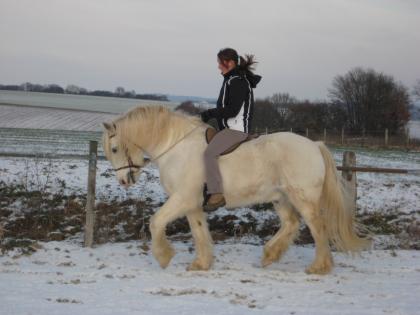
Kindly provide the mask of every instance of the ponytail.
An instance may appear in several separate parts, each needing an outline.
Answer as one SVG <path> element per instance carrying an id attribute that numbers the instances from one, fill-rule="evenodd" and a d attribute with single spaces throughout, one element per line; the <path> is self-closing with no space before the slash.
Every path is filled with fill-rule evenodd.
<path id="1" fill-rule="evenodd" d="M 240 71 L 248 72 L 252 72 L 255 70 L 255 66 L 254 65 L 258 62 L 255 60 L 255 56 L 253 55 L 246 54 L 245 57 L 245 58 L 241 56 L 238 56 L 238 60 L 239 62 L 237 65 Z"/>

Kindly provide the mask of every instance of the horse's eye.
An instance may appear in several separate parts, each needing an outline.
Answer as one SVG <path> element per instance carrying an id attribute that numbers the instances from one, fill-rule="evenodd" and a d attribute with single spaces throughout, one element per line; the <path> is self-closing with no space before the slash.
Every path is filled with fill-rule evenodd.
<path id="1" fill-rule="evenodd" d="M 112 148 L 112 152 L 115 153 L 117 153 L 117 148 Z"/>

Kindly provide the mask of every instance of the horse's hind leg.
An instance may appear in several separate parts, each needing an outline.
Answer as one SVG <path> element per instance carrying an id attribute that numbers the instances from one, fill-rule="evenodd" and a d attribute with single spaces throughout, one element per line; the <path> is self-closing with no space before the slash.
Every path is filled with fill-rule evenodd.
<path id="1" fill-rule="evenodd" d="M 288 248 L 289 245 L 293 240 L 296 236 L 299 228 L 299 216 L 290 203 L 286 202 L 281 203 L 273 203 L 275 209 L 280 217 L 281 223 L 281 228 L 264 247 L 264 252 L 262 260 L 262 266 L 264 267 L 269 265 L 274 262 L 279 260 L 280 258 Z"/>
<path id="2" fill-rule="evenodd" d="M 316 248 L 316 255 L 315 259 L 312 263 L 306 270 L 307 273 L 326 274 L 330 272 L 333 266 L 333 261 L 329 245 L 328 236 L 326 231 L 324 219 L 320 209 L 318 207 L 306 202 L 301 202 L 300 204 L 296 204 L 297 207 L 309 228 L 314 239 Z"/>
<path id="3" fill-rule="evenodd" d="M 211 267 L 213 260 L 213 247 L 212 240 L 207 224 L 206 218 L 204 213 L 200 207 L 198 209 L 188 213 L 187 217 L 192 233 L 195 242 L 196 256 L 195 260 L 191 264 L 186 270 L 207 270 Z"/>

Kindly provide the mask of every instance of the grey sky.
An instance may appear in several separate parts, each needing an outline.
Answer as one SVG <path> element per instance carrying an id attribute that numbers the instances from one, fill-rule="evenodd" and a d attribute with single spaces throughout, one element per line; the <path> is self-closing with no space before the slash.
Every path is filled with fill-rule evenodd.
<path id="1" fill-rule="evenodd" d="M 240 54 L 253 53 L 260 62 L 256 70 L 263 78 L 255 93 L 257 97 L 264 97 L 276 92 L 288 92 L 299 98 L 322 99 L 327 97 L 327 91 L 335 75 L 344 73 L 356 66 L 370 67 L 393 76 L 410 88 L 420 76 L 420 0 L 329 0 L 243 1 L 213 0 L 209 1 L 187 0 L 118 0 L 113 1 L 101 0 L 0 0 L 0 83 L 21 83 L 25 81 L 40 83 L 76 84 L 91 89 L 113 89 L 119 85 L 140 93 L 162 93 L 216 97 L 221 84 L 221 77 L 217 69 L 216 56 L 219 49 L 228 46 L 237 49 Z"/>

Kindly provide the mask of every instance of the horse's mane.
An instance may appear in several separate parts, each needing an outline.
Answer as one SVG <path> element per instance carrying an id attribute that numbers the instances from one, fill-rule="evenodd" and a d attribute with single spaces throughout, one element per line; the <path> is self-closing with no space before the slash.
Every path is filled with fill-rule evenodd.
<path id="1" fill-rule="evenodd" d="M 190 128 L 203 124 L 199 118 L 183 112 L 173 111 L 166 107 L 162 106 L 149 106 L 136 107 L 130 110 L 113 121 L 116 128 L 116 134 L 119 135 L 122 146 L 130 150 L 130 145 L 137 144 L 144 147 L 151 145 L 155 148 L 178 139 L 191 130 Z"/>
<path id="2" fill-rule="evenodd" d="M 169 116 L 171 111 L 167 108 L 163 106 L 152 106 L 148 105 L 150 106 L 138 106 L 129 110 L 129 111 L 123 114 L 118 118 L 116 119 L 115 124 L 119 121 L 126 120 L 136 120 L 136 121 L 144 119 L 149 120 L 154 120 L 159 116 Z"/>

